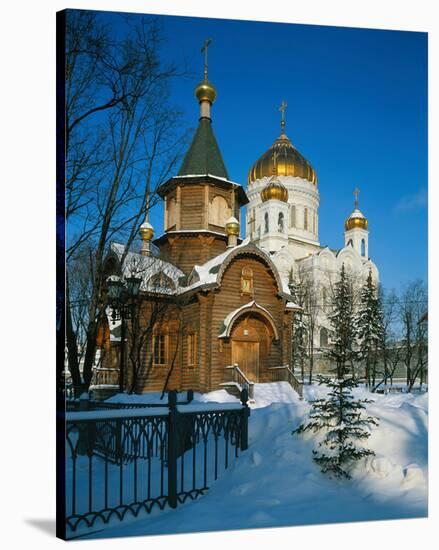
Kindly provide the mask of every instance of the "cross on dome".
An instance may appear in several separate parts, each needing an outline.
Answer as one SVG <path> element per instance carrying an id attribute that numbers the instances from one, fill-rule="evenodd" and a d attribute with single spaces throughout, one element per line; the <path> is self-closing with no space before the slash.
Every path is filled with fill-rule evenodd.
<path id="1" fill-rule="evenodd" d="M 288 105 L 288 103 L 283 100 L 279 109 L 279 110 L 282 114 L 281 123 L 281 131 L 283 135 L 285 132 L 285 111 Z"/>

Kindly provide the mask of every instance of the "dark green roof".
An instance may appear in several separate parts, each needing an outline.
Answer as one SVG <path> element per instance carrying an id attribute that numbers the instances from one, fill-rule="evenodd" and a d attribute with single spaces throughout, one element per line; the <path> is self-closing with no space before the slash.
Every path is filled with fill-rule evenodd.
<path id="1" fill-rule="evenodd" d="M 193 175 L 204 175 L 209 174 L 228 179 L 228 174 L 213 132 L 210 119 L 205 118 L 201 118 L 190 147 L 185 157 L 179 172 L 178 176 Z"/>

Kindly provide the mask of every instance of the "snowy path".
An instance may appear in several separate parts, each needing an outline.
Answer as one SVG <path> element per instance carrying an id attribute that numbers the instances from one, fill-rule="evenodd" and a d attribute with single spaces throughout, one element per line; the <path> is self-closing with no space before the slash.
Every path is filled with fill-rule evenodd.
<path id="1" fill-rule="evenodd" d="M 380 418 L 380 426 L 374 430 L 367 444 L 377 453 L 356 469 L 352 481 L 327 479 L 312 461 L 311 452 L 315 442 L 313 436 L 291 437 L 291 432 L 305 417 L 310 408 L 307 400 L 300 401 L 287 383 L 256 385 L 255 403 L 250 420 L 249 450 L 240 457 L 231 470 L 212 486 L 206 495 L 175 510 L 166 510 L 93 533 L 92 538 L 101 537 L 175 533 L 339 522 L 420 517 L 427 515 L 427 396 L 397 395 L 390 396 L 376 395 L 374 403 L 368 406 L 368 411 Z M 196 396 L 197 399 L 223 401 L 234 400 L 222 390 L 206 396 Z M 314 398 L 325 390 L 319 387 L 306 388 L 305 398 Z"/>

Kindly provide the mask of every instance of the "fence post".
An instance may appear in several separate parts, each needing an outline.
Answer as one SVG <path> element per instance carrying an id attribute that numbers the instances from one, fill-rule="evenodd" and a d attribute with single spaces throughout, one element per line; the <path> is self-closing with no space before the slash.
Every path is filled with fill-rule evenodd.
<path id="1" fill-rule="evenodd" d="M 168 392 L 169 417 L 168 428 L 168 501 L 171 508 L 177 508 L 177 452 L 178 432 L 177 417 L 178 413 L 176 408 L 177 402 L 177 392 L 174 390 Z"/>
<path id="2" fill-rule="evenodd" d="M 86 455 L 87 451 L 89 448 L 89 439 L 90 441 L 89 432 L 89 424 L 85 422 L 78 422 L 79 440 L 77 449 L 79 455 Z M 89 411 L 89 396 L 87 392 L 83 392 L 79 399 L 79 411 Z"/>
<path id="3" fill-rule="evenodd" d="M 248 419 L 250 411 L 247 403 L 249 397 L 248 390 L 244 388 L 241 392 L 241 403 L 243 404 L 243 408 L 241 416 L 241 443 L 240 448 L 242 452 L 248 449 Z"/>
<path id="4" fill-rule="evenodd" d="M 194 393 L 191 389 L 187 391 L 187 401 L 188 403 L 192 402 L 194 397 Z"/>

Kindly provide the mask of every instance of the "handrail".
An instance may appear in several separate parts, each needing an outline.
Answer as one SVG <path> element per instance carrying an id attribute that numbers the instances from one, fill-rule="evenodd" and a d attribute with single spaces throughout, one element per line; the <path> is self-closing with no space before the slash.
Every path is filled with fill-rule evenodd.
<path id="1" fill-rule="evenodd" d="M 278 371 L 282 370 L 286 371 L 285 380 L 281 380 L 278 376 L 273 376 L 274 381 L 284 381 L 288 382 L 297 393 L 302 400 L 303 396 L 303 383 L 298 380 L 294 373 L 288 365 L 281 365 L 283 366 L 271 367 L 268 369 L 273 370 L 278 370 Z"/>
<path id="2" fill-rule="evenodd" d="M 233 364 L 235 365 L 231 365 L 224 367 L 227 369 L 232 370 L 232 379 L 231 381 L 236 383 L 240 385 L 242 389 L 245 388 L 248 392 L 249 399 L 254 400 L 254 382 L 248 379 L 247 377 L 239 367 L 237 363 Z"/>

